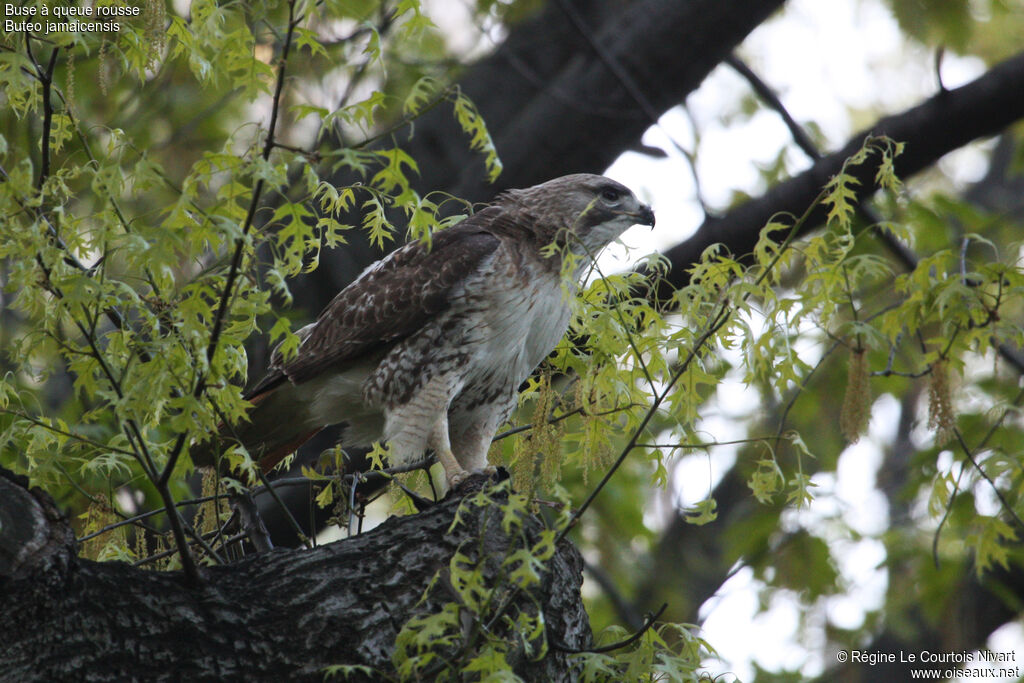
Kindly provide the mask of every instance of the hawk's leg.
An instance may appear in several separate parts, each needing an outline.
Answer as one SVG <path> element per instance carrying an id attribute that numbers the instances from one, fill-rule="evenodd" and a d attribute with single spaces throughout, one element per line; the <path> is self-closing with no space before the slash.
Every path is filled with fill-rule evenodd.
<path id="1" fill-rule="evenodd" d="M 384 435 L 389 444 L 392 464 L 406 464 L 422 456 L 427 447 L 434 451 L 445 472 L 446 483 L 450 489 L 464 480 L 469 475 L 453 453 L 449 433 L 448 407 L 461 386 L 459 379 L 453 371 L 436 375 L 428 379 L 412 397 L 388 407 Z"/>
<path id="2" fill-rule="evenodd" d="M 460 464 L 465 470 L 493 475 L 497 472 L 496 468 L 488 464 L 488 452 L 496 432 L 501 424 L 510 414 L 516 403 L 517 395 L 513 392 L 503 403 L 499 401 L 483 406 L 478 406 L 474 410 L 460 412 L 456 406 L 456 417 L 452 420 L 460 426 L 451 436 L 452 446 Z"/>
<path id="3" fill-rule="evenodd" d="M 448 416 L 446 412 L 441 414 L 435 423 L 428 441 L 428 447 L 434 451 L 445 472 L 446 484 L 450 490 L 469 477 L 469 472 L 461 466 L 452 451 L 449 436 Z"/>
<path id="4" fill-rule="evenodd" d="M 497 470 L 493 467 L 488 465 L 487 453 L 495 431 L 488 422 L 474 425 L 458 436 L 456 440 L 455 449 L 458 454 L 457 458 L 462 468 L 470 472 L 482 472 L 492 476 Z"/>

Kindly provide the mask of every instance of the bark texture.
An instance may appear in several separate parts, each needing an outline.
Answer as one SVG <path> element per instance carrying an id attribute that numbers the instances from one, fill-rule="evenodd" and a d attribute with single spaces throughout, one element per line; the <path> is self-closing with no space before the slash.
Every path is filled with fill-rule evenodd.
<path id="1" fill-rule="evenodd" d="M 231 565 L 205 568 L 201 586 L 188 586 L 179 572 L 146 571 L 118 562 L 98 563 L 76 558 L 71 532 L 44 493 L 26 490 L 23 480 L 0 478 L 0 517 L 6 522 L 0 533 L 0 677 L 1 681 L 216 680 L 322 680 L 324 666 L 361 663 L 387 672 L 396 634 L 412 614 L 431 612 L 454 598 L 442 581 L 423 605 L 418 603 L 437 572 L 444 573 L 455 550 L 483 558 L 490 573 L 513 545 L 521 548 L 522 537 L 502 533 L 500 506 L 463 507 L 461 524 L 449 532 L 461 498 L 452 497 L 418 515 L 390 519 L 369 533 L 309 550 L 278 549 Z M 550 638 L 571 648 L 586 648 L 591 642 L 589 622 L 580 598 L 581 558 L 566 541 L 557 549 L 539 589 L 519 596 L 513 609 L 531 610 L 535 600 L 543 608 Z M 520 658 L 514 668 L 528 680 L 563 680 L 571 663 L 554 647 L 537 663 Z M 527 517 L 524 526 L 524 539 L 536 542 L 543 525 L 537 518 Z M 32 544 L 32 552 L 18 552 L 24 538 L 60 540 Z M 22 519 L 26 523 L 6 526 L 10 519 Z"/>

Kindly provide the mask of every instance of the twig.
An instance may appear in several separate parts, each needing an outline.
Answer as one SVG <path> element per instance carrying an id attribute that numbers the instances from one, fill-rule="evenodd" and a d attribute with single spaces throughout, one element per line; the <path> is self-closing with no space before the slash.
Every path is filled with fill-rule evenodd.
<path id="1" fill-rule="evenodd" d="M 234 251 L 225 283 L 213 320 L 213 326 L 206 350 L 207 366 L 212 367 L 227 315 L 227 311 L 241 268 L 246 240 L 252 229 L 255 216 L 262 194 L 265 183 L 264 178 L 259 178 L 255 186 L 245 220 L 242 227 L 242 235 L 236 239 Z M 264 161 L 268 161 L 275 145 L 275 133 L 278 120 L 288 58 L 295 29 L 299 21 L 295 16 L 295 8 L 297 0 L 291 0 L 288 4 L 288 27 L 282 48 L 267 135 L 261 155 Z M 159 476 L 159 480 L 165 487 L 184 449 L 187 434 L 181 433 L 170 453 L 167 464 Z M 204 372 L 198 376 L 192 393 L 194 398 L 199 398 L 205 391 L 208 374 Z"/>
<path id="2" fill-rule="evenodd" d="M 723 61 L 747 81 L 756 94 L 773 110 L 779 115 L 788 129 L 794 141 L 810 159 L 818 160 L 822 157 L 815 143 L 800 124 L 794 119 L 773 89 L 756 74 L 746 63 L 734 53 L 726 57 Z"/>
<path id="3" fill-rule="evenodd" d="M 147 476 L 154 484 L 168 514 L 169 524 L 182 558 L 182 565 L 187 581 L 194 586 L 200 582 L 198 569 L 187 545 L 185 523 L 178 512 L 174 499 L 167 482 L 157 477 L 157 469 L 141 429 L 133 418 L 128 418 L 122 425 L 122 429 L 135 450 L 135 457 Z M 76 320 L 75 324 L 82 333 L 93 352 L 94 356 L 119 399 L 123 400 L 124 395 L 119 381 L 113 374 L 98 348 L 93 334 L 81 322 Z M 206 549 L 215 557 L 212 549 Z"/>
<path id="4" fill-rule="evenodd" d="M 580 507 L 570 517 L 566 524 L 556 537 L 556 543 L 564 539 L 572 527 L 591 504 L 638 443 L 640 434 L 644 431 L 674 386 L 697 357 L 701 349 L 716 332 L 728 322 L 732 314 L 728 300 L 723 300 L 712 318 L 709 326 L 698 336 L 686 358 L 677 368 L 660 393 L 656 391 L 654 400 L 618 457 L 599 483 Z M 807 222 L 814 210 L 827 194 L 826 190 L 822 190 L 799 218 L 794 223 L 772 258 L 753 283 L 756 287 L 766 279 L 780 261 L 802 226 Z M 741 298 L 745 302 L 750 296 L 750 290 Z"/>
<path id="5" fill-rule="evenodd" d="M 265 490 L 268 491 L 285 515 L 300 541 L 310 550 L 312 545 L 309 539 L 295 518 L 291 511 L 278 494 L 272 482 L 269 481 L 260 467 L 256 468 L 257 475 L 263 485 Z M 254 491 L 253 496 L 257 495 Z"/>
<path id="6" fill-rule="evenodd" d="M 84 542 L 91 539 L 114 530 L 120 527 L 138 522 L 165 512 L 164 508 L 159 508 L 127 518 L 121 520 L 103 527 L 96 531 L 76 539 L 80 543 Z M 196 505 L 222 498 L 227 498 L 229 494 L 215 494 L 213 495 L 176 502 L 176 507 L 184 507 L 192 505 Z"/>
<path id="7" fill-rule="evenodd" d="M 137 454 L 131 451 L 99 442 L 69 431 L 60 429 L 22 412 L 0 407 L 0 414 L 7 414 L 22 419 L 47 430 L 101 450 L 130 456 L 134 458 Z"/>
<path id="8" fill-rule="evenodd" d="M 610 304 L 615 312 L 618 321 L 626 335 L 629 344 L 634 356 L 640 367 L 645 379 L 649 385 L 653 387 L 655 383 L 647 365 L 632 333 L 624 318 L 620 306 L 622 300 L 617 294 L 609 289 L 608 294 L 615 299 Z M 608 281 L 597 260 L 597 254 L 593 253 L 582 240 L 578 239 L 575 228 L 569 234 L 578 245 L 583 247 L 591 261 L 590 267 L 594 269 L 603 282 Z M 584 212 L 578 217 L 577 222 L 583 218 Z"/>
<path id="9" fill-rule="evenodd" d="M 98 265 L 84 266 L 71 252 L 64 241 L 60 238 L 57 230 L 50 218 L 38 207 L 32 207 L 24 198 L 13 196 L 14 201 L 25 211 L 33 213 L 46 224 L 47 231 L 52 241 L 64 254 L 63 258 L 64 262 L 86 274 L 92 274 Z M 122 330 L 127 329 L 124 320 L 116 310 L 109 308 L 103 312 L 116 328 Z M 41 256 L 37 254 L 36 260 L 49 281 L 50 270 L 45 266 Z M 9 180 L 9 176 L 4 168 L 0 165 L 0 180 L 5 182 Z M 140 358 L 145 358 L 145 350 L 139 350 Z M 44 285 L 50 291 L 57 295 L 50 286 Z"/>
<path id="10" fill-rule="evenodd" d="M 966 457 L 981 476 L 989 485 L 997 497 L 1007 513 L 1011 516 L 1018 528 L 1024 531 L 1024 520 L 1021 519 L 1006 499 L 1003 493 L 991 478 L 981 467 L 970 448 L 967 444 L 958 428 L 954 428 L 953 432 Z"/>
<path id="11" fill-rule="evenodd" d="M 654 417 L 671 390 L 688 369 L 691 363 L 696 359 L 701 348 L 732 316 L 727 302 L 723 301 L 708 327 L 697 339 L 688 355 L 675 371 L 660 393 L 656 393 L 654 399 L 639 424 L 634 430 L 631 437 L 609 469 L 605 473 L 601 480 L 584 501 L 573 513 L 556 537 L 555 544 L 563 540 L 582 515 L 587 510 L 637 445 L 640 436 Z"/>
<path id="12" fill-rule="evenodd" d="M 49 176 L 51 163 L 50 154 L 50 140 L 53 112 L 51 88 L 54 70 L 59 52 L 59 48 L 53 48 L 47 66 L 44 71 L 36 61 L 32 51 L 30 34 L 25 33 L 26 51 L 36 70 L 36 76 L 42 85 L 43 122 L 41 137 L 41 154 L 40 173 L 37 184 L 38 191 L 42 193 L 44 183 Z"/>
<path id="13" fill-rule="evenodd" d="M 601 653 L 608 652 L 628 646 L 640 639 L 646 631 L 648 631 L 669 606 L 664 602 L 657 612 L 653 614 L 648 614 L 644 624 L 639 630 L 628 638 L 621 641 L 604 646 L 594 648 L 580 649 L 570 648 L 561 643 L 551 639 L 552 646 L 559 650 L 564 652 L 577 654 L 582 653 Z"/>
<path id="14" fill-rule="evenodd" d="M 398 131 L 414 122 L 417 119 L 435 108 L 449 99 L 454 91 L 454 87 L 450 86 L 444 89 L 439 95 L 421 108 L 413 115 L 406 116 L 400 119 L 395 123 L 384 130 L 371 136 L 365 138 L 359 142 L 347 146 L 351 149 L 360 149 L 368 146 L 379 140 L 389 137 Z"/>
<path id="15" fill-rule="evenodd" d="M 353 536 L 353 527 L 356 526 L 356 494 L 358 485 L 361 479 L 362 472 L 353 472 L 352 481 L 349 490 L 349 498 L 348 502 L 349 510 L 349 516 L 347 532 L 349 536 Z"/>
<path id="16" fill-rule="evenodd" d="M 757 443 L 776 440 L 778 436 L 772 436 L 752 437 L 743 439 L 739 439 L 720 441 L 687 443 L 683 442 L 666 444 L 652 443 L 637 443 L 635 447 L 642 448 L 702 449 L 722 446 Z"/>
<path id="17" fill-rule="evenodd" d="M 1014 519 L 1018 526 L 1024 529 L 1024 523 L 1010 506 L 994 482 L 980 466 L 958 428 L 954 428 L 953 433 L 971 464 L 990 485 L 1006 510 Z M 938 565 L 937 547 L 940 534 L 951 513 L 952 508 L 959 486 L 959 481 L 964 471 L 962 469 L 956 483 L 956 487 L 951 495 L 947 508 L 936 530 L 933 540 L 933 552 L 934 560 Z M 1004 408 L 999 417 L 989 428 L 974 450 L 983 449 L 1010 413 L 1010 408 Z M 1018 406 L 1024 399 L 1024 388 L 1011 401 L 1011 406 Z"/>
<path id="18" fill-rule="evenodd" d="M 271 540 L 253 499 L 251 492 L 245 491 L 232 497 L 232 504 L 239 513 L 240 527 L 256 548 L 257 552 L 265 552 L 273 549 L 273 544 Z"/>
<path id="19" fill-rule="evenodd" d="M 960 470 L 954 483 L 954 486 L 950 496 L 949 502 L 946 507 L 933 535 L 932 544 L 932 553 L 933 563 L 936 569 L 940 568 L 939 550 L 938 546 L 942 532 L 952 513 L 954 503 L 960 489 L 961 481 L 967 469 L 965 465 L 961 464 Z"/>
<path id="20" fill-rule="evenodd" d="M 567 17 L 574 27 L 587 42 L 598 57 L 626 90 L 630 97 L 636 102 L 647 117 L 656 124 L 660 115 L 658 111 L 632 77 L 624 68 L 619 61 L 594 34 L 581 15 L 568 0 L 557 0 L 558 6 Z"/>
<path id="21" fill-rule="evenodd" d="M 226 316 L 228 304 L 233 294 L 234 285 L 240 272 L 246 239 L 251 231 L 257 208 L 261 198 L 265 183 L 264 178 L 259 178 L 256 183 L 244 223 L 242 227 L 242 236 L 236 239 L 235 247 L 224 288 L 222 292 L 214 319 L 214 323 L 206 353 L 207 359 L 211 363 L 216 352 Z M 288 4 L 288 27 L 282 49 L 279 65 L 267 135 L 261 155 L 264 161 L 268 161 L 275 144 L 275 135 L 279 114 L 288 58 L 293 36 L 297 23 L 295 16 L 295 7 L 297 0 L 291 0 Z M 198 388 L 205 384 L 201 378 L 197 384 Z"/>
<path id="22" fill-rule="evenodd" d="M 143 558 L 132 563 L 132 566 L 139 566 L 174 555 L 178 552 L 178 548 L 172 548 L 160 553 Z M 245 540 L 248 536 L 244 533 L 240 533 L 235 536 L 226 539 L 224 545 L 225 546 Z"/>
<path id="23" fill-rule="evenodd" d="M 492 441 L 498 441 L 520 433 L 534 429 L 536 425 L 531 423 L 523 425 L 515 426 L 495 436 Z M 556 416 L 553 416 L 548 419 L 545 424 L 550 425 L 555 424 L 575 415 L 586 412 L 585 407 L 581 406 Z M 601 417 L 632 409 L 641 405 L 640 403 L 630 402 L 632 403 L 591 414 L 595 417 Z"/>
<path id="24" fill-rule="evenodd" d="M 695 180 L 698 199 L 705 213 L 709 213 L 700 190 L 700 184 L 693 161 L 694 155 L 675 140 L 674 136 L 660 125 L 660 113 L 633 78 L 611 51 L 598 38 L 587 24 L 584 18 L 569 0 L 557 0 L 557 4 L 577 31 L 588 43 L 595 53 L 638 106 L 653 126 L 657 126 L 670 142 L 689 161 Z"/>

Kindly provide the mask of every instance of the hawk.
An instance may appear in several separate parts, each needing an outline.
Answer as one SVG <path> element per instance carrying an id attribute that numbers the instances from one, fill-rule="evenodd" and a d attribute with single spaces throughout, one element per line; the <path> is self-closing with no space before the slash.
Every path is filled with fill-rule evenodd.
<path id="1" fill-rule="evenodd" d="M 298 331 L 301 342 L 295 355 L 286 359 L 275 349 L 267 375 L 245 396 L 253 405 L 248 422 L 222 431 L 221 439 L 237 438 L 266 471 L 327 425 L 344 423 L 341 446 L 367 446 L 380 439 L 387 442 L 392 465 L 411 463 L 432 449 L 443 466 L 449 488 L 472 472 L 486 469 L 489 444 L 516 404 L 518 388 L 565 334 L 570 317 L 570 297 L 591 258 L 633 224 L 654 225 L 654 212 L 621 183 L 599 175 L 574 173 L 529 188 L 505 191 L 491 204 L 453 226 L 433 234 L 431 241 L 412 241 L 368 267 L 330 302 L 314 322 Z M 211 456 L 192 457 L 200 465 Z"/>

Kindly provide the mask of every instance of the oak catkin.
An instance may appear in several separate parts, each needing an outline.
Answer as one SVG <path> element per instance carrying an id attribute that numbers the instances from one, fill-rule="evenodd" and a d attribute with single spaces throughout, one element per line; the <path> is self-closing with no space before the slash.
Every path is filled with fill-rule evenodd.
<path id="1" fill-rule="evenodd" d="M 869 381 L 869 373 L 865 349 L 852 349 L 848 365 L 847 384 L 840 416 L 840 428 L 843 435 L 850 444 L 856 443 L 862 434 L 866 432 L 870 416 L 871 399 Z"/>
<path id="2" fill-rule="evenodd" d="M 928 422 L 928 428 L 934 430 L 936 445 L 943 446 L 952 439 L 955 426 L 955 415 L 953 410 L 951 385 L 947 363 L 943 358 L 932 365 L 928 390 L 929 415 Z"/>

